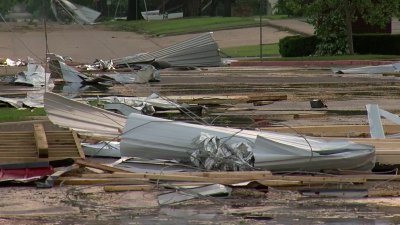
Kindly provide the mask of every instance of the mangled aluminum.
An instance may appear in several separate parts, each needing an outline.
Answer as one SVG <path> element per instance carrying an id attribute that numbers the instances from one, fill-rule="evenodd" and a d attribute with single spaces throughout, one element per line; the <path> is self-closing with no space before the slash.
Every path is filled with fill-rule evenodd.
<path id="1" fill-rule="evenodd" d="M 215 67 L 223 65 L 219 54 L 219 50 L 218 45 L 215 41 L 211 32 L 208 33 L 205 33 L 196 37 L 157 51 L 149 53 L 142 53 L 117 59 L 113 59 L 113 62 L 116 67 L 125 67 L 128 65 L 132 65 L 145 62 L 165 62 L 172 67 Z"/>
<path id="2" fill-rule="evenodd" d="M 33 63 L 28 63 L 26 71 L 21 72 L 17 74 L 13 82 L 15 84 L 20 84 L 27 85 L 35 87 L 39 87 L 46 86 L 53 81 L 50 80 L 50 73 L 46 73 L 44 67 L 39 64 Z"/>
<path id="3" fill-rule="evenodd" d="M 389 73 L 400 72 L 400 63 L 394 63 L 396 64 L 391 64 L 374 66 L 370 66 L 355 68 L 344 69 L 338 70 L 333 70 L 334 73 L 341 74 L 376 74 Z"/>
<path id="4" fill-rule="evenodd" d="M 0 102 L 2 102 L 6 103 L 15 108 L 20 109 L 25 107 L 34 108 L 42 108 L 44 107 L 43 100 L 43 93 L 45 92 L 40 91 L 34 92 L 36 91 L 32 92 L 27 92 L 27 96 L 24 98 L 12 98 L 0 97 Z"/>
<path id="5" fill-rule="evenodd" d="M 101 14 L 101 13 L 97 11 L 81 5 L 73 3 L 67 0 L 51 0 L 51 8 L 54 15 L 58 21 L 75 21 L 81 24 L 93 24 L 96 20 Z"/>
<path id="6" fill-rule="evenodd" d="M 120 143 L 115 141 L 106 142 L 102 141 L 94 144 L 90 143 L 84 143 L 86 142 L 81 143 L 83 150 L 85 155 L 91 157 L 108 157 L 119 158 L 121 157 L 120 150 Z"/>
<path id="7" fill-rule="evenodd" d="M 126 122 L 126 117 L 122 115 L 114 113 L 71 100 L 50 92 L 46 92 L 44 95 L 44 104 L 49 120 L 53 123 L 62 127 L 69 128 L 76 131 L 81 134 L 88 134 L 88 135 L 114 138 L 118 138 Z"/>
<path id="8" fill-rule="evenodd" d="M 400 118 L 399 116 L 382 109 L 376 104 L 367 104 L 366 106 L 368 117 L 371 138 L 378 139 L 384 139 L 386 138 L 384 129 L 382 124 L 381 117 L 382 117 L 398 125 L 400 125 Z M 397 135 L 393 135 L 397 137 L 399 136 Z"/>
<path id="9" fill-rule="evenodd" d="M 193 147 L 192 142 L 201 132 L 226 140 L 225 143 L 229 145 L 247 142 L 252 147 L 254 156 L 254 168 L 276 171 L 291 171 L 295 170 L 306 171 L 339 170 L 339 169 L 354 170 L 370 170 L 374 166 L 375 160 L 375 150 L 373 146 L 353 143 L 354 142 L 337 140 L 333 141 L 326 141 L 321 139 L 306 137 L 300 137 L 288 134 L 282 134 L 271 132 L 263 132 L 201 125 L 178 122 L 136 114 L 131 114 L 128 119 L 123 131 L 121 145 L 121 156 L 132 156 L 145 158 L 172 159 L 184 162 L 190 161 L 190 155 L 198 149 Z"/>
<path id="10" fill-rule="evenodd" d="M 101 74 L 94 74 L 92 78 L 78 71 L 74 68 L 64 63 L 65 62 L 58 62 L 61 74 L 65 82 L 76 83 L 96 83 L 106 85 L 110 85 L 119 83 L 122 84 L 146 83 L 157 78 L 154 77 L 159 77 L 158 72 L 154 67 L 150 65 L 146 65 L 140 68 L 139 70 L 127 73 L 121 73 L 113 72 Z"/>
<path id="11" fill-rule="evenodd" d="M 335 170 L 356 170 L 367 171 L 372 169 L 375 163 L 375 148 L 370 145 L 358 144 L 345 140 L 328 140 L 270 132 L 266 132 L 200 125 L 174 121 L 131 113 L 128 118 L 124 116 L 98 109 L 91 106 L 67 99 L 54 93 L 46 92 L 44 102 L 50 120 L 55 124 L 81 132 L 97 136 L 120 137 L 122 127 L 123 128 L 120 146 L 121 156 L 125 157 L 138 157 L 152 159 L 176 160 L 185 163 L 190 163 L 190 155 L 199 148 L 193 146 L 193 140 L 203 132 L 212 137 L 217 137 L 222 140 L 228 145 L 235 145 L 245 142 L 251 146 L 254 157 L 254 168 L 275 171 L 312 171 Z"/>
<path id="12" fill-rule="evenodd" d="M 193 142 L 193 147 L 197 148 L 190 156 L 190 161 L 196 166 L 203 169 L 210 170 L 236 171 L 243 170 L 248 170 L 253 168 L 254 164 L 254 157 L 251 146 L 246 142 L 240 142 L 229 145 L 226 143 L 224 139 L 220 139 L 216 136 L 210 136 L 206 133 L 201 133 L 199 137 L 195 138 Z"/>

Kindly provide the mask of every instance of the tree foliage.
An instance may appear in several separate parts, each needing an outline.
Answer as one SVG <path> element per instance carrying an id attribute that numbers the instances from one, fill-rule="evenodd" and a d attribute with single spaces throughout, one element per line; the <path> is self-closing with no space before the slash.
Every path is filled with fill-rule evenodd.
<path id="1" fill-rule="evenodd" d="M 309 21 L 315 28 L 315 33 L 322 42 L 317 47 L 317 53 L 321 55 L 331 55 L 348 53 L 352 53 L 352 23 L 359 18 L 363 19 L 367 24 L 383 26 L 391 20 L 392 16 L 400 16 L 400 0 L 314 0 L 287 0 L 280 3 L 294 14 L 299 14 L 303 13 L 307 17 Z"/>

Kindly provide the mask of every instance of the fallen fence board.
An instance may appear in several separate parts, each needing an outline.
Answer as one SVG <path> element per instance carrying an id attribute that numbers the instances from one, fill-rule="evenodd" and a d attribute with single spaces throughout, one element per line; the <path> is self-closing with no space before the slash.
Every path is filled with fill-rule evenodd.
<path id="1" fill-rule="evenodd" d="M 104 191 L 109 192 L 116 192 L 133 191 L 149 191 L 154 189 L 154 186 L 152 185 L 117 185 L 115 186 L 106 186 L 104 187 Z"/>

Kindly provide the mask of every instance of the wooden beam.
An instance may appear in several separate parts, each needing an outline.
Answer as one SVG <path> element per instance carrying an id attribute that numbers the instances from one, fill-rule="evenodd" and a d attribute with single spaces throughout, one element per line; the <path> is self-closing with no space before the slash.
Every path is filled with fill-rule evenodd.
<path id="1" fill-rule="evenodd" d="M 42 124 L 34 124 L 34 135 L 36 143 L 36 148 L 38 153 L 38 157 L 41 158 L 48 158 L 49 156 L 48 148 L 49 150 L 49 148 L 46 135 L 44 128 Z"/>
<path id="2" fill-rule="evenodd" d="M 109 172 L 123 172 L 129 174 L 129 171 L 128 171 L 121 169 L 104 165 L 102 164 L 90 162 L 79 159 L 78 159 L 74 162 L 77 164 L 81 166 L 89 167 L 93 168 L 98 169 Z"/>
<path id="3" fill-rule="evenodd" d="M 149 191 L 154 189 L 154 186 L 152 185 L 115 185 L 111 186 L 104 186 L 104 191 L 109 192 L 116 192 L 133 191 Z"/>
<path id="4" fill-rule="evenodd" d="M 122 178 L 115 178 L 109 179 L 111 178 L 97 179 L 78 178 L 74 177 L 60 177 L 56 180 L 56 184 L 63 185 L 104 185 L 111 184 L 115 185 L 120 184 L 126 185 L 129 184 L 136 185 L 149 184 L 149 181 L 146 179 L 142 179 Z"/>
<path id="5" fill-rule="evenodd" d="M 82 148 L 80 140 L 77 134 L 74 130 L 70 131 L 72 132 L 72 135 L 74 139 L 74 141 L 78 150 L 78 152 L 81 158 L 84 159 L 85 159 L 85 155 Z"/>
<path id="6" fill-rule="evenodd" d="M 207 182 L 223 184 L 233 184 L 248 181 L 256 180 L 261 182 L 281 180 L 286 181 L 297 181 L 309 183 L 366 183 L 366 178 L 360 177 L 328 176 L 292 176 L 270 175 L 264 175 L 259 179 L 255 179 L 251 176 L 245 177 L 246 176 L 241 177 L 227 176 L 223 178 L 218 178 L 198 176 L 192 176 L 178 173 L 170 174 L 148 173 L 117 173 L 110 174 L 84 174 L 81 176 L 88 178 L 143 178 L 157 180 L 182 181 L 203 182 Z"/>

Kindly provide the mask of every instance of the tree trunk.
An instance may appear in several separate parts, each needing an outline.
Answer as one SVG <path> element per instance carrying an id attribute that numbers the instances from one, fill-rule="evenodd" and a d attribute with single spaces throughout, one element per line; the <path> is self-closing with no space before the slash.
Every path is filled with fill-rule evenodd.
<path id="1" fill-rule="evenodd" d="M 184 3 L 184 17 L 193 17 L 200 16 L 201 14 L 201 0 L 186 0 Z"/>
<path id="2" fill-rule="evenodd" d="M 140 1 L 142 0 L 128 0 L 127 21 L 135 20 L 139 20 L 141 19 L 140 10 Z"/>
<path id="3" fill-rule="evenodd" d="M 353 55 L 354 53 L 353 39 L 352 22 L 352 12 L 351 12 L 349 0 L 344 0 L 345 18 L 346 28 L 347 42 L 349 54 Z"/>
<path id="4" fill-rule="evenodd" d="M 232 13 L 231 14 L 232 8 L 232 0 L 224 0 L 224 17 L 231 17 Z"/>

